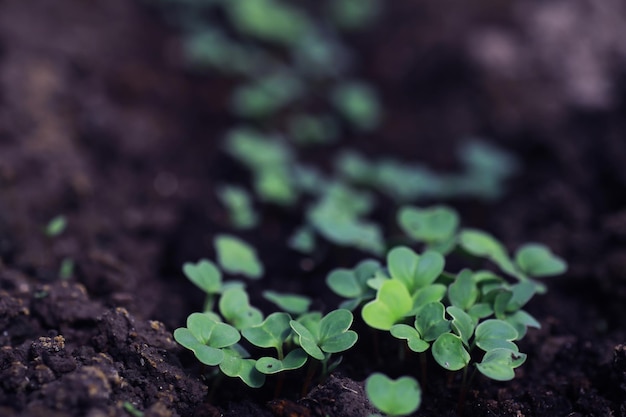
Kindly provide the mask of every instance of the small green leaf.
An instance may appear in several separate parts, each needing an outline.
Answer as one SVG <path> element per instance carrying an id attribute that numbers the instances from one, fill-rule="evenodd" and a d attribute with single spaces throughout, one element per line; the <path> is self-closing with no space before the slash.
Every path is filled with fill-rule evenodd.
<path id="1" fill-rule="evenodd" d="M 302 314 L 307 312 L 311 303 L 311 299 L 304 296 L 293 294 L 283 294 L 268 290 L 263 292 L 263 297 L 277 305 L 280 308 L 286 312 L 294 314 Z"/>
<path id="2" fill-rule="evenodd" d="M 297 369 L 303 366 L 306 362 L 308 358 L 307 353 L 302 349 L 297 348 L 287 354 L 283 360 L 281 360 L 271 357 L 262 357 L 256 361 L 256 369 L 263 374 L 275 374 L 284 371 Z"/>
<path id="3" fill-rule="evenodd" d="M 239 286 L 232 286 L 225 289 L 219 301 L 219 309 L 224 319 L 235 327 L 240 330 L 260 323 L 264 320 L 261 311 L 249 304 L 249 298 L 245 290 Z"/>
<path id="4" fill-rule="evenodd" d="M 446 286 L 441 284 L 432 284 L 420 289 L 414 294 L 413 298 L 413 302 L 414 308 L 411 312 L 417 312 L 423 306 L 429 303 L 433 302 L 437 302 L 442 300 L 446 293 Z"/>
<path id="5" fill-rule="evenodd" d="M 306 254 L 311 254 L 315 250 L 316 242 L 315 235 L 313 231 L 310 227 L 303 226 L 296 229 L 293 233 L 288 240 L 288 246 L 292 249 L 299 252 Z"/>
<path id="6" fill-rule="evenodd" d="M 463 345 L 463 342 L 460 337 L 451 333 L 442 333 L 435 341 L 432 346 L 432 354 L 437 363 L 445 369 L 453 371 L 459 370 L 467 366 L 471 359 L 469 354 Z"/>
<path id="7" fill-rule="evenodd" d="M 377 127 L 380 122 L 382 110 L 375 92 L 369 85 L 359 82 L 346 82 L 337 86 L 332 93 L 332 101 L 337 110 L 352 124 L 362 131 L 370 131 Z"/>
<path id="8" fill-rule="evenodd" d="M 472 274 L 470 270 L 464 269 L 457 276 L 456 280 L 448 288 L 448 298 L 451 304 L 465 311 L 469 310 L 476 301 L 478 297 L 479 293 L 478 289 L 474 281 Z"/>
<path id="9" fill-rule="evenodd" d="M 449 306 L 446 310 L 447 312 L 453 319 L 450 324 L 452 329 L 454 333 L 461 337 L 462 340 L 466 346 L 469 346 L 469 340 L 474 332 L 475 325 L 473 320 L 471 316 L 461 309 L 455 306 Z"/>
<path id="10" fill-rule="evenodd" d="M 393 380 L 380 373 L 374 373 L 368 377 L 365 383 L 365 389 L 369 400 L 377 409 L 390 416 L 403 416 L 411 414 L 417 410 L 421 403 L 421 390 L 417 381 L 411 377 L 403 377 Z"/>
<path id="11" fill-rule="evenodd" d="M 472 306 L 467 312 L 472 318 L 475 324 L 481 319 L 491 316 L 494 312 L 492 307 L 487 303 L 477 303 Z"/>
<path id="12" fill-rule="evenodd" d="M 426 251 L 420 256 L 408 247 L 399 246 L 393 248 L 387 255 L 388 268 L 392 278 L 402 281 L 412 295 L 417 290 L 433 283 L 436 279 L 443 271 L 445 261 L 442 255 L 437 252 L 431 251 Z"/>
<path id="13" fill-rule="evenodd" d="M 383 282 L 377 294 L 376 299 L 366 304 L 362 309 L 362 316 L 364 321 L 372 328 L 383 330 L 388 330 L 395 324 L 402 319 L 412 310 L 413 302 L 407 289 L 402 282 L 395 280 L 388 280 Z"/>
<path id="14" fill-rule="evenodd" d="M 426 351 L 430 346 L 430 344 L 422 339 L 418 331 L 414 327 L 404 324 L 395 324 L 390 330 L 391 335 L 398 339 L 402 339 L 407 341 L 408 347 L 413 351 L 419 353 Z"/>
<path id="15" fill-rule="evenodd" d="M 410 237 L 420 242 L 434 243 L 447 241 L 455 234 L 459 224 L 459 217 L 456 211 L 446 206 L 435 206 L 424 209 L 411 206 L 406 206 L 401 208 L 398 214 L 398 222 L 402 230 Z"/>
<path id="16" fill-rule="evenodd" d="M 183 266 L 183 271 L 187 278 L 198 287 L 208 294 L 216 294 L 222 291 L 222 278 L 221 273 L 214 263 L 205 259 L 203 259 L 196 263 L 185 263 Z"/>
<path id="17" fill-rule="evenodd" d="M 526 244 L 517 251 L 515 258 L 517 264 L 523 272 L 532 277 L 541 277 L 557 275 L 564 273 L 567 269 L 566 263 L 560 258 L 552 253 L 548 247 L 540 244 Z"/>
<path id="18" fill-rule="evenodd" d="M 532 282 L 528 281 L 523 281 L 518 283 L 511 286 L 510 288 L 512 295 L 506 307 L 506 312 L 513 312 L 517 311 L 525 305 L 535 294 L 537 289 L 536 285 Z"/>
<path id="19" fill-rule="evenodd" d="M 205 345 L 199 341 L 189 329 L 185 328 L 179 328 L 174 331 L 174 337 L 176 341 L 184 347 L 194 352 L 194 354 L 199 361 L 207 365 L 212 366 L 220 364 L 224 358 L 224 354 L 221 349 Z"/>
<path id="20" fill-rule="evenodd" d="M 263 274 L 263 266 L 258 259 L 255 251 L 252 247 L 242 240 L 236 237 L 229 235 L 218 235 L 214 240 L 218 261 L 223 270 L 233 274 L 242 274 L 250 278 L 260 278 Z"/>
<path id="21" fill-rule="evenodd" d="M 288 313 L 280 312 L 270 314 L 262 323 L 242 330 L 242 335 L 251 343 L 256 346 L 266 348 L 272 347 L 280 351 L 287 338 L 291 332 L 290 322 L 291 318 Z"/>
<path id="22" fill-rule="evenodd" d="M 480 363 L 476 364 L 476 366 L 481 373 L 489 378 L 499 381 L 507 381 L 513 379 L 515 375 L 514 369 L 524 363 L 526 359 L 526 355 L 522 353 L 508 349 L 502 348 L 497 348 L 487 352 Z"/>
<path id="23" fill-rule="evenodd" d="M 58 236 L 64 232 L 67 226 L 67 221 L 66 217 L 62 215 L 58 215 L 49 221 L 45 229 L 45 234 L 49 237 L 54 237 Z"/>
<path id="24" fill-rule="evenodd" d="M 307 353 L 314 358 L 318 360 L 323 360 L 325 356 L 321 349 L 318 345 L 318 337 L 313 334 L 305 325 L 297 321 L 294 320 L 290 321 L 290 326 L 298 336 L 298 342 L 305 351 Z"/>
<path id="25" fill-rule="evenodd" d="M 489 351 L 498 348 L 506 348 L 514 351 L 518 351 L 517 347 L 512 341 L 517 340 L 518 334 L 514 327 L 502 320 L 490 319 L 481 323 L 476 327 L 475 334 L 475 344 L 484 351 Z"/>
<path id="26" fill-rule="evenodd" d="M 531 315 L 523 310 L 519 310 L 507 316 L 503 319 L 517 330 L 518 336 L 516 340 L 521 340 L 526 334 L 528 327 L 541 328 L 540 323 Z"/>
<path id="27" fill-rule="evenodd" d="M 509 256 L 506 250 L 502 244 L 489 234 L 475 229 L 463 229 L 459 236 L 459 243 L 464 250 L 475 256 L 487 258 L 498 265 L 503 271 L 513 276 L 518 276 L 519 274 Z"/>
<path id="28" fill-rule="evenodd" d="M 351 312 L 345 309 L 339 309 L 330 312 L 320 320 L 320 335 L 319 346 L 324 352 L 331 353 L 336 353 L 344 351 L 350 348 L 356 343 L 358 337 L 355 331 L 348 330 L 352 324 L 353 320 L 353 316 Z"/>
<path id="29" fill-rule="evenodd" d="M 236 352 L 229 349 L 224 349 L 224 360 L 219 365 L 221 371 L 226 375 L 230 377 L 238 377 L 247 385 L 253 388 L 258 388 L 264 385 L 266 377 L 256 369 L 256 360 L 252 359 L 246 359 L 242 358 Z"/>
<path id="30" fill-rule="evenodd" d="M 450 323 L 445 317 L 445 308 L 443 304 L 439 302 L 432 302 L 423 306 L 418 312 L 415 321 L 415 326 L 419 333 L 425 341 L 432 341 L 438 338 L 442 334 L 448 332 L 450 329 Z"/>

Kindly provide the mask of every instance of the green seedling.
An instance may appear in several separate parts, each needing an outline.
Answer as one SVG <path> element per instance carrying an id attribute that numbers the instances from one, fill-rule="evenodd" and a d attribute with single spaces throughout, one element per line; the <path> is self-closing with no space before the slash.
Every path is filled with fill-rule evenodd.
<path id="1" fill-rule="evenodd" d="M 245 165 L 253 172 L 253 179 L 255 191 L 262 200 L 282 205 L 290 205 L 294 203 L 298 195 L 290 173 L 294 164 L 291 150 L 282 142 L 275 137 L 262 134 L 250 128 L 238 128 L 230 131 L 226 138 L 226 151 Z"/>
<path id="2" fill-rule="evenodd" d="M 224 271 L 234 274 L 241 274 L 249 278 L 257 279 L 262 277 L 264 270 L 263 266 L 257 256 L 255 249 L 239 238 L 229 235 L 218 235 L 214 240 L 218 263 Z"/>
<path id="3" fill-rule="evenodd" d="M 561 259 L 554 255 L 546 246 L 539 244 L 528 244 L 523 246 L 516 252 L 515 259 L 516 263 L 523 273 L 532 277 L 543 277 L 563 274 L 567 268 L 566 263 Z"/>
<path id="4" fill-rule="evenodd" d="M 260 310 L 250 305 L 248 295 L 242 287 L 234 286 L 224 290 L 219 301 L 219 311 L 226 321 L 239 330 L 242 330 L 252 326 L 257 325 L 263 321 L 263 315 Z"/>
<path id="5" fill-rule="evenodd" d="M 365 304 L 362 309 L 362 317 L 366 324 L 373 328 L 381 330 L 390 330 L 392 326 L 401 321 L 410 314 L 413 309 L 413 302 L 411 295 L 406 287 L 401 281 L 395 280 L 385 280 L 377 292 L 376 299 Z"/>
<path id="6" fill-rule="evenodd" d="M 67 226 L 67 220 L 65 216 L 59 215 L 50 220 L 47 225 L 44 231 L 48 237 L 54 237 L 58 236 L 64 232 Z"/>
<path id="7" fill-rule="evenodd" d="M 70 258 L 65 257 L 61 262 L 61 264 L 59 268 L 59 278 L 63 280 L 67 280 L 71 278 L 73 276 L 74 272 L 75 262 Z"/>
<path id="8" fill-rule="evenodd" d="M 505 348 L 497 348 L 487 352 L 480 363 L 476 364 L 477 369 L 484 375 L 492 379 L 499 381 L 507 381 L 512 380 L 515 376 L 514 369 L 520 366 L 525 362 L 527 355 Z"/>
<path id="9" fill-rule="evenodd" d="M 192 351 L 198 360 L 206 365 L 213 366 L 219 365 L 224 360 L 224 353 L 222 349 L 234 345 L 239 341 L 241 336 L 235 328 L 227 324 L 218 322 L 208 315 L 203 313 L 193 313 L 187 318 L 187 328 L 179 328 L 174 331 L 174 337 L 176 341 L 184 347 Z"/>
<path id="10" fill-rule="evenodd" d="M 417 298 L 421 296 L 418 291 L 424 292 L 431 289 L 436 292 L 442 292 L 440 300 L 445 292 L 445 286 L 433 282 L 440 276 L 443 271 L 445 260 L 443 256 L 439 253 L 434 251 L 426 251 L 420 256 L 408 247 L 400 246 L 392 249 L 387 256 L 388 269 L 392 279 L 398 280 L 403 283 L 411 295 Z"/>
<path id="11" fill-rule="evenodd" d="M 258 222 L 258 217 L 253 208 L 252 203 L 252 199 L 249 193 L 244 188 L 233 186 L 223 186 L 218 189 L 217 193 L 218 197 L 222 203 L 228 210 L 230 222 L 236 229 L 247 229 L 255 227 Z"/>
<path id="12" fill-rule="evenodd" d="M 456 243 L 455 240 L 457 229 L 459 225 L 459 215 L 452 209 L 445 206 L 436 206 L 425 209 L 409 206 L 405 206 L 400 209 L 397 216 L 398 223 L 403 231 L 410 237 L 420 242 L 425 242 L 427 248 L 446 254 L 452 251 Z"/>
<path id="13" fill-rule="evenodd" d="M 473 229 L 463 229 L 459 235 L 459 244 L 462 249 L 475 256 L 487 258 L 496 264 L 503 271 L 510 275 L 518 277 L 519 275 L 504 246 L 499 241 L 489 234 L 485 232 Z"/>
<path id="14" fill-rule="evenodd" d="M 306 226 L 301 226 L 295 230 L 293 234 L 289 237 L 288 242 L 288 246 L 292 249 L 305 254 L 311 254 L 315 249 L 316 243 L 315 239 L 315 235 L 311 228 Z"/>
<path id="15" fill-rule="evenodd" d="M 414 378 L 406 376 L 393 380 L 380 373 L 374 373 L 368 377 L 365 383 L 365 390 L 369 400 L 377 409 L 389 416 L 405 416 L 411 414 L 417 410 L 421 403 L 421 389 L 418 383 Z"/>
<path id="16" fill-rule="evenodd" d="M 351 57 L 350 52 L 331 32 L 317 30 L 308 33 L 299 39 L 291 48 L 291 53 L 293 61 L 298 72 L 302 74 L 317 80 L 322 80 L 330 78 L 338 78 L 348 69 L 348 65 Z"/>
<path id="17" fill-rule="evenodd" d="M 283 2 L 272 0 L 257 0 L 253 1 L 243 0 L 233 0 L 225 3 L 227 12 L 236 29 L 240 32 L 261 40 L 274 42 L 284 45 L 290 45 L 312 30 L 313 24 L 304 12 Z"/>
<path id="18" fill-rule="evenodd" d="M 283 294 L 273 291 L 263 291 L 263 297 L 275 304 L 284 311 L 291 314 L 303 314 L 308 312 L 311 303 L 311 299 L 307 297 L 295 294 Z"/>
<path id="19" fill-rule="evenodd" d="M 340 303 L 340 307 L 351 311 L 355 310 L 360 304 L 375 297 L 375 291 L 368 285 L 368 281 L 374 278 L 376 273 L 381 269 L 380 262 L 373 260 L 363 260 L 352 269 L 339 268 L 331 271 L 326 279 L 327 284 L 333 292 L 340 296 L 349 299 Z"/>
<path id="20" fill-rule="evenodd" d="M 222 282 L 222 274 L 215 264 L 208 260 L 203 259 L 194 264 L 189 262 L 183 265 L 183 272 L 188 279 L 207 294 L 204 306 L 204 311 L 212 311 L 217 295 L 221 293 L 223 289 Z"/>
<path id="21" fill-rule="evenodd" d="M 295 75 L 288 73 L 277 73 L 257 80 L 251 83 L 240 86 L 235 90 L 231 99 L 231 106 L 234 113 L 240 116 L 258 119 L 268 117 L 296 100 L 304 94 L 304 87 L 302 83 Z"/>
<path id="22" fill-rule="evenodd" d="M 358 129 L 364 131 L 370 131 L 376 128 L 380 124 L 382 117 L 382 110 L 378 99 L 376 93 L 372 87 L 364 83 L 354 81 L 341 84 L 336 87 L 332 93 L 332 101 L 335 107 L 347 121 Z"/>
<path id="23" fill-rule="evenodd" d="M 333 142 L 337 139 L 338 131 L 338 126 L 331 116 L 316 116 L 304 114 L 299 114 L 291 117 L 288 126 L 289 136 L 297 143 L 301 145 L 325 144 Z"/>
<path id="24" fill-rule="evenodd" d="M 230 377 L 236 377 L 242 380 L 247 385 L 252 388 L 258 388 L 264 385 L 266 377 L 265 374 L 260 373 L 256 368 L 257 360 L 248 358 L 249 354 L 241 348 L 237 349 L 233 348 L 239 345 L 235 345 L 231 348 L 223 349 L 224 354 L 224 358 L 219 365 L 220 370 L 226 375 Z"/>
<path id="25" fill-rule="evenodd" d="M 382 6 L 380 0 L 336 0 L 328 2 L 329 14 L 332 21 L 343 30 L 357 30 L 365 27 L 371 24 L 381 12 Z"/>
<path id="26" fill-rule="evenodd" d="M 311 314 L 299 321 L 291 320 L 290 325 L 293 330 L 298 336 L 297 340 L 300 346 L 312 357 L 326 363 L 330 354 L 342 352 L 347 350 L 355 344 L 358 338 L 357 333 L 349 329 L 352 324 L 353 316 L 350 310 L 340 309 L 332 311 L 322 318 L 320 314 Z"/>
<path id="27" fill-rule="evenodd" d="M 475 345 L 486 352 L 499 348 L 505 348 L 516 352 L 520 349 L 512 342 L 517 339 L 518 334 L 514 327 L 504 321 L 496 319 L 489 319 L 479 324 L 475 330 Z"/>
<path id="28" fill-rule="evenodd" d="M 255 366 L 258 371 L 265 374 L 273 374 L 288 370 L 293 370 L 302 367 L 306 362 L 308 357 L 306 353 L 303 349 L 299 348 L 292 350 L 286 355 L 284 353 L 284 347 L 291 335 L 292 331 L 290 325 L 291 317 L 288 313 L 280 312 L 270 314 L 262 323 L 242 330 L 243 337 L 255 346 L 263 348 L 275 348 L 277 353 L 277 358 L 271 357 L 263 357 L 258 359 Z"/>
<path id="29" fill-rule="evenodd" d="M 136 408 L 131 402 L 127 401 L 123 402 L 123 407 L 126 412 L 133 417 L 143 417 L 145 413 L 141 411 Z"/>

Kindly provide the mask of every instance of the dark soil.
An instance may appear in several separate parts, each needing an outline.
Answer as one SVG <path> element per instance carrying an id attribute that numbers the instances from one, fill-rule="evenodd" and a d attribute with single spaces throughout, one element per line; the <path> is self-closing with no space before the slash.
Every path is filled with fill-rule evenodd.
<path id="1" fill-rule="evenodd" d="M 225 381 L 209 401 L 209 386 L 192 357 L 175 343 L 170 332 L 201 307 L 202 297 L 180 272 L 181 263 L 212 255 L 211 238 L 226 228 L 226 213 L 214 198 L 214 186 L 234 172 L 218 148 L 221 132 L 233 123 L 225 104 L 232 84 L 210 73 L 201 76 L 184 70 L 177 33 L 137 2 L 119 0 L 5 1 L 0 3 L 0 416 L 128 416 L 123 405 L 128 401 L 149 416 L 363 416 L 371 412 L 359 381 L 377 369 L 398 375 L 418 372 L 385 368 L 368 354 L 369 335 L 365 335 L 334 375 L 300 399 L 298 386 L 273 399 L 271 390 L 252 392 L 236 381 Z M 482 0 L 469 5 L 435 1 L 394 0 L 374 29 L 348 37 L 359 58 L 358 73 L 379 87 L 385 104 L 386 122 L 374 135 L 347 137 L 343 143 L 375 155 L 390 155 L 421 162 L 441 171 L 456 168 L 455 148 L 468 134 L 489 138 L 518 157 L 523 167 L 501 200 L 489 203 L 467 199 L 450 202 L 461 211 L 465 224 L 487 229 L 512 248 L 527 241 L 544 242 L 571 264 L 567 275 L 548 281 L 549 293 L 532 302 L 529 309 L 544 325 L 540 331 L 531 331 L 520 347 L 529 357 L 511 383 L 500 383 L 478 378 L 463 405 L 467 416 L 626 416 L 626 55 L 626 8 L 622 1 L 555 0 L 547 2 Z M 336 301 L 320 283 L 330 267 L 351 267 L 354 259 L 328 254 L 303 271 L 299 257 L 283 248 L 295 216 L 269 208 L 262 231 L 244 235 L 255 242 L 270 270 L 264 285 L 310 294 L 319 308 L 330 309 Z M 434 372 L 425 384 L 421 416 L 455 416 L 459 381 Z M 57 238 L 47 238 L 41 231 L 49 219 L 61 213 L 68 217 L 68 230 Z M 76 260 L 73 278 L 61 281 L 56 274 L 63 258 Z"/>

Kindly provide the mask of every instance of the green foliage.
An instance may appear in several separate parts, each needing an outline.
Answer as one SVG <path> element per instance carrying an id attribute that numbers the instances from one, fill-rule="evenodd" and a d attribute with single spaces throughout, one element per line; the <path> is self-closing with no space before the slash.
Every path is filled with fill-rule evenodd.
<path id="1" fill-rule="evenodd" d="M 260 310 L 250 305 L 248 295 L 243 288 L 236 286 L 225 289 L 219 301 L 219 311 L 226 321 L 231 324 L 236 328 L 240 330 L 256 325 L 263 321 L 263 315 Z"/>
<path id="2" fill-rule="evenodd" d="M 400 209 L 398 213 L 398 222 L 401 229 L 410 237 L 418 241 L 426 242 L 428 248 L 447 254 L 453 249 L 455 243 L 454 240 L 459 223 L 459 215 L 452 209 L 445 206 L 435 206 L 424 209 L 407 206 Z"/>
<path id="3" fill-rule="evenodd" d="M 179 328 L 174 331 L 174 337 L 176 341 L 184 347 L 192 351 L 198 360 L 204 364 L 212 366 L 218 365 L 224 360 L 224 353 L 222 349 L 233 345 L 239 341 L 240 335 L 238 331 L 230 325 L 218 322 L 208 315 L 201 313 L 193 313 L 187 318 L 187 328 Z"/>
<path id="4" fill-rule="evenodd" d="M 379 14 L 382 7 L 380 0 L 333 0 L 328 3 L 329 13 L 332 20 L 341 28 L 347 30 L 353 30 L 362 28 L 370 24 Z"/>
<path id="5" fill-rule="evenodd" d="M 528 244 L 521 247 L 516 253 L 515 260 L 522 272 L 529 276 L 538 277 L 560 275 L 566 271 L 566 265 L 564 261 L 553 254 L 546 246 L 538 244 Z"/>
<path id="6" fill-rule="evenodd" d="M 291 117 L 289 121 L 288 131 L 290 136 L 297 143 L 303 145 L 324 144 L 333 142 L 337 139 L 338 133 L 338 126 L 331 116 L 316 116 L 305 114 L 298 114 Z"/>
<path id="7" fill-rule="evenodd" d="M 421 389 L 418 383 L 414 378 L 408 377 L 403 377 L 393 380 L 380 373 L 374 373 L 368 377 L 365 383 L 365 390 L 369 400 L 374 406 L 382 412 L 390 416 L 403 416 L 411 414 L 417 410 L 421 403 Z"/>
<path id="8" fill-rule="evenodd" d="M 230 222 L 236 229 L 248 229 L 257 225 L 258 221 L 258 217 L 253 208 L 252 199 L 249 193 L 243 188 L 235 186 L 222 186 L 217 191 L 218 197 L 222 203 L 228 210 Z"/>
<path id="9" fill-rule="evenodd" d="M 476 364 L 477 369 L 484 375 L 492 379 L 499 381 L 507 381 L 512 379 L 515 377 L 514 370 L 525 362 L 526 358 L 526 354 L 504 348 L 496 348 L 487 352 L 480 363 Z"/>
<path id="10" fill-rule="evenodd" d="M 264 272 L 263 266 L 257 257 L 255 249 L 239 238 L 229 235 L 218 235 L 214 240 L 218 263 L 224 271 L 234 274 L 241 274 L 247 277 L 256 279 L 261 278 Z"/>
<path id="11" fill-rule="evenodd" d="M 312 314 L 302 321 L 290 320 L 290 326 L 298 336 L 298 341 L 301 347 L 312 357 L 319 360 L 327 360 L 327 354 L 338 353 L 350 349 L 356 342 L 358 337 L 355 331 L 349 330 L 353 320 L 353 316 L 350 311 L 343 309 L 339 309 L 331 312 L 322 318 L 320 314 Z"/>
<path id="12" fill-rule="evenodd" d="M 315 250 L 316 242 L 314 233 L 310 227 L 305 226 L 301 226 L 295 230 L 288 240 L 288 246 L 292 249 L 302 253 L 310 254 Z"/>
<path id="13" fill-rule="evenodd" d="M 256 80 L 250 83 L 242 85 L 235 90 L 231 99 L 232 110 L 236 114 L 243 117 L 256 118 L 265 118 L 283 108 L 300 97 L 303 93 L 303 86 L 300 80 L 290 73 L 277 73 Z M 255 3 L 247 1 L 246 3 Z"/>
<path id="14" fill-rule="evenodd" d="M 66 217 L 62 215 L 58 215 L 50 220 L 45 228 L 44 233 L 49 237 L 54 237 L 58 236 L 64 232 L 67 226 L 67 221 Z"/>
<path id="15" fill-rule="evenodd" d="M 273 291 L 268 290 L 263 292 L 263 297 L 275 304 L 285 312 L 293 314 L 303 314 L 308 311 L 311 303 L 311 298 L 295 294 L 283 294 Z"/>
<path id="16" fill-rule="evenodd" d="M 339 268 L 334 270 L 329 273 L 326 279 L 327 284 L 333 292 L 340 296 L 348 299 L 340 304 L 339 308 L 344 308 L 352 311 L 358 307 L 362 302 L 369 300 L 375 297 L 375 291 L 368 285 L 368 281 L 374 277 L 381 267 L 379 262 L 375 260 L 363 260 L 352 269 Z"/>
<path id="17" fill-rule="evenodd" d="M 362 313 L 363 320 L 372 328 L 383 330 L 389 330 L 392 326 L 405 318 L 411 311 L 413 307 L 413 302 L 410 293 L 404 284 L 397 280 L 388 280 L 383 282 L 376 295 L 376 299 L 363 306 Z"/>
<path id="18" fill-rule="evenodd" d="M 382 118 L 382 110 L 375 91 L 369 86 L 360 82 L 353 81 L 338 85 L 332 93 L 332 101 L 337 110 L 353 125 L 360 130 L 366 131 L 370 131 L 376 128 L 379 124 Z"/>

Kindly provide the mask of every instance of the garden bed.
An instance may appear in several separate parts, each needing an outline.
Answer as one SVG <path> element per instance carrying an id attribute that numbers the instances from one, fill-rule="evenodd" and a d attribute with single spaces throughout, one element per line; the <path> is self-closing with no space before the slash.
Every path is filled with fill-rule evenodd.
<path id="1" fill-rule="evenodd" d="M 298 376 L 276 397 L 271 385 L 257 391 L 229 378 L 210 395 L 204 367 L 173 340 L 172 333 L 191 312 L 202 309 L 203 295 L 181 274 L 182 263 L 213 256 L 212 238 L 218 233 L 231 232 L 227 213 L 213 191 L 225 181 L 248 181 L 249 174 L 224 155 L 222 136 L 236 122 L 227 107 L 234 82 L 214 73 L 190 72 L 182 62 L 179 34 L 145 6 L 121 0 L 49 2 L 38 0 L 0 4 L 0 415 L 9 416 L 126 416 L 129 403 L 151 416 L 361 416 L 372 412 L 360 382 L 376 370 L 395 377 L 409 373 L 406 367 L 389 368 L 370 350 L 366 330 L 334 374 L 301 398 Z M 489 231 L 512 249 L 528 241 L 542 242 L 569 262 L 565 275 L 547 280 L 548 294 L 536 297 L 527 308 L 542 324 L 541 330 L 531 330 L 519 347 L 529 357 L 512 382 L 496 382 L 478 377 L 464 402 L 466 416 L 626 416 L 626 329 L 623 324 L 626 296 L 626 89 L 626 55 L 622 43 L 626 12 L 617 0 L 597 9 L 583 1 L 501 5 L 486 1 L 450 9 L 435 1 L 394 0 L 372 28 L 346 37 L 356 54 L 355 73 L 378 87 L 386 119 L 371 133 L 348 132 L 337 144 L 312 149 L 305 159 L 328 169 L 329 153 L 347 145 L 372 157 L 382 155 L 423 163 L 440 172 L 459 171 L 456 151 L 468 135 L 481 135 L 515 156 L 520 167 L 501 198 L 490 202 L 463 196 L 446 202 L 459 210 L 463 224 Z M 295 212 L 267 204 L 261 227 L 239 234 L 256 247 L 267 269 L 266 277 L 247 286 L 253 303 L 268 311 L 272 308 L 259 294 L 266 288 L 306 294 L 317 308 L 328 311 L 340 301 L 323 282 L 329 269 L 353 266 L 364 254 L 327 245 L 319 256 L 300 255 L 284 244 L 299 221 Z M 459 383 L 435 371 L 424 386 L 420 416 L 456 416 Z M 54 238 L 43 233 L 48 221 L 61 213 L 68 219 L 66 231 Z M 68 258 L 75 264 L 69 279 L 58 279 L 59 265 Z M 379 218 L 394 217 L 396 206 L 377 210 Z M 397 353 L 382 340 L 382 358 Z M 588 41 L 588 49 L 577 45 L 580 38 Z M 587 22 L 581 34 L 577 22 Z"/>

